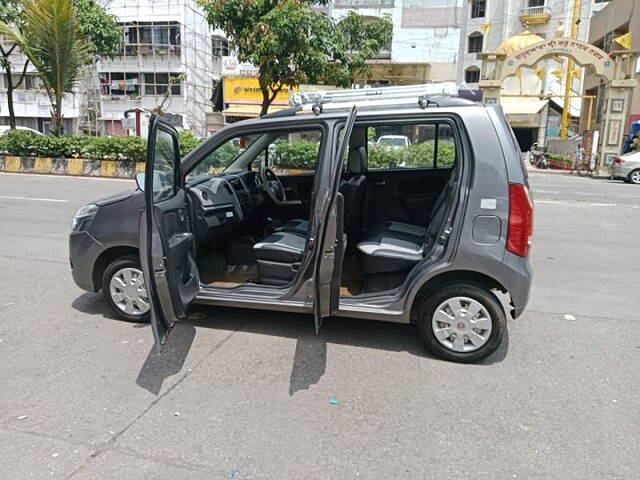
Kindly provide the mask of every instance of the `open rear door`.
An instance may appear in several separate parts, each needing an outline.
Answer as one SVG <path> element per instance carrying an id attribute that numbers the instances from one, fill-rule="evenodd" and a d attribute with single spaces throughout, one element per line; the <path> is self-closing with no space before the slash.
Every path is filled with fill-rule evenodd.
<path id="1" fill-rule="evenodd" d="M 354 105 L 351 110 L 345 124 L 344 128 L 340 131 L 341 137 L 334 155 L 331 159 L 331 171 L 333 178 L 331 193 L 331 200 L 326 211 L 322 212 L 321 218 L 323 226 L 318 232 L 320 243 L 315 264 L 314 277 L 314 312 L 316 332 L 318 334 L 324 318 L 328 317 L 338 310 L 342 264 L 346 247 L 346 237 L 343 230 L 343 197 L 339 192 L 339 188 L 345 156 L 357 114 L 356 106 Z"/>
<path id="2" fill-rule="evenodd" d="M 160 351 L 175 322 L 185 317 L 188 307 L 198 294 L 200 281 L 195 258 L 195 244 L 188 213 L 187 196 L 182 184 L 178 135 L 173 127 L 153 115 L 150 126 L 144 184 L 145 206 L 140 219 L 140 258 L 151 306 L 151 320 L 156 343 Z"/>

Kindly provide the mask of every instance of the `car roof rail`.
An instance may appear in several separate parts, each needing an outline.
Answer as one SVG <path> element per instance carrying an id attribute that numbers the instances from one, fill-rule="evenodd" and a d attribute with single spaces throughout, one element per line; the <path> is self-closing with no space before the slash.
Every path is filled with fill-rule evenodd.
<path id="1" fill-rule="evenodd" d="M 323 111 L 348 108 L 353 105 L 360 107 L 389 107 L 409 105 L 425 108 L 432 106 L 441 106 L 442 99 L 448 97 L 458 97 L 458 86 L 453 82 L 443 82 L 427 84 L 400 86 L 372 87 L 357 89 L 332 90 L 295 93 L 290 96 L 290 106 L 301 106 L 304 111 L 312 110 L 315 114 Z M 440 98 L 439 102 L 435 101 L 435 97 Z"/>

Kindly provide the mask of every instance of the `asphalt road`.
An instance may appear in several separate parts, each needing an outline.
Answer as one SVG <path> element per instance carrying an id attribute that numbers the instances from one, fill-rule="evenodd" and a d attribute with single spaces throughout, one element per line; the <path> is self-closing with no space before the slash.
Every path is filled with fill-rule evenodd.
<path id="1" fill-rule="evenodd" d="M 133 186 L 127 181 L 0 174 L 0 478 L 5 479 L 299 479 L 637 479 L 640 471 L 640 394 L 640 314 L 637 307 L 640 272 L 640 186 L 537 172 L 531 174 L 537 206 L 533 254 L 536 271 L 533 296 L 528 312 L 509 324 L 509 343 L 483 365 L 455 365 L 425 355 L 413 327 L 339 319 L 330 320 L 318 338 L 314 334 L 312 317 L 201 307 L 174 331 L 170 346 L 160 358 L 154 350 L 150 328 L 112 319 L 99 295 L 81 292 L 71 280 L 67 257 L 67 236 L 72 213 L 86 202 Z"/>

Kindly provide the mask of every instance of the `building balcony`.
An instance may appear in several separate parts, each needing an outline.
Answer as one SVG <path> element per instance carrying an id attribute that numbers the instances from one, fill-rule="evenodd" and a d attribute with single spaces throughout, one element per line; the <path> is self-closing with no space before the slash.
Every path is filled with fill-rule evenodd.
<path id="1" fill-rule="evenodd" d="M 544 24 L 548 23 L 551 18 L 551 9 L 547 6 L 535 6 L 533 7 L 525 7 L 521 9 L 519 19 L 521 23 L 526 24 Z"/>

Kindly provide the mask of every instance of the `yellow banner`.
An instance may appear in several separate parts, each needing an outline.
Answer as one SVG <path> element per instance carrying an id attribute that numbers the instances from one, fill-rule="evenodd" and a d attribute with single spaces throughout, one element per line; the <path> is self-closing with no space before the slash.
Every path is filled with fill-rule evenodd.
<path id="1" fill-rule="evenodd" d="M 612 40 L 617 43 L 626 49 L 631 49 L 632 43 L 632 33 L 630 32 L 624 35 L 617 37 Z"/>
<path id="2" fill-rule="evenodd" d="M 230 76 L 223 79 L 223 93 L 225 103 L 242 104 L 262 104 L 262 93 L 260 89 L 258 78 L 254 77 L 242 77 Z M 285 86 L 278 94 L 273 102 L 274 105 L 288 105 L 289 95 L 289 89 Z"/>

